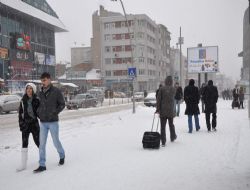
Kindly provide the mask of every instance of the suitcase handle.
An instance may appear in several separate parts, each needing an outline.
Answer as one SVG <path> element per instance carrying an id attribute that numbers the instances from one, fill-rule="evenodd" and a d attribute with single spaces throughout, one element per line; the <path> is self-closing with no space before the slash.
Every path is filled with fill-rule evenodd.
<path id="1" fill-rule="evenodd" d="M 152 133 L 153 130 L 155 117 L 156 114 L 154 114 L 152 126 L 151 131 Z M 159 118 L 158 116 L 157 126 L 156 133 L 158 130 L 159 122 Z"/>

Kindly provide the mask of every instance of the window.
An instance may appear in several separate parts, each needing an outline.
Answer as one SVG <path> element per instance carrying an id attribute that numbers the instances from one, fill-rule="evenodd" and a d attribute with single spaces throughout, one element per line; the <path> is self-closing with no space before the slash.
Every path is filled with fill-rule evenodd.
<path id="1" fill-rule="evenodd" d="M 107 53 L 111 52 L 111 47 L 109 46 L 105 46 L 105 52 Z"/>
<path id="2" fill-rule="evenodd" d="M 139 57 L 139 63 L 144 63 L 144 58 L 143 57 Z"/>
<path id="3" fill-rule="evenodd" d="M 105 64 L 111 64 L 111 58 L 106 58 L 105 60 Z"/>
<path id="4" fill-rule="evenodd" d="M 105 72 L 106 76 L 111 76 L 111 71 L 107 71 Z"/>
<path id="5" fill-rule="evenodd" d="M 111 35 L 110 34 L 106 34 L 104 37 L 105 41 L 110 41 L 111 39 Z"/>

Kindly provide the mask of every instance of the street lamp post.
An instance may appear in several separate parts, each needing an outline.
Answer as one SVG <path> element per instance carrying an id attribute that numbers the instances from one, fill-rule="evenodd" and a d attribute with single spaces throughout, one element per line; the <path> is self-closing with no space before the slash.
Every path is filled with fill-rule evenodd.
<path id="1" fill-rule="evenodd" d="M 248 102 L 248 115 L 250 119 L 250 62 L 249 64 L 249 88 L 248 95 L 249 93 L 248 99 L 249 97 Z M 250 26 L 250 0 L 248 0 L 249 2 L 248 12 L 249 16 L 249 28 Z"/>
<path id="2" fill-rule="evenodd" d="M 129 23 L 127 17 L 127 16 L 124 5 L 122 0 L 119 0 L 121 4 L 124 14 L 126 21 L 126 25 L 128 30 L 130 42 L 131 50 L 131 61 L 132 67 L 134 66 L 133 53 L 132 42 L 130 30 Z M 132 85 L 132 92 L 133 108 L 133 113 L 135 113 L 136 112 L 135 108 L 135 104 L 134 91 L 134 80 L 133 78 Z M 110 0 L 113 1 L 118 1 L 116 0 Z"/>

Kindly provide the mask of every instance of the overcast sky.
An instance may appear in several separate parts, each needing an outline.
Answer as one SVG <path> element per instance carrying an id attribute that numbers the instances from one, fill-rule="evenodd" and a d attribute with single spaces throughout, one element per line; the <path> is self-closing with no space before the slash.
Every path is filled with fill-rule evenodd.
<path id="1" fill-rule="evenodd" d="M 125 7 L 127 13 L 138 14 L 146 14 L 157 23 L 163 24 L 168 28 L 171 33 L 171 46 L 175 46 L 179 35 L 179 27 L 182 26 L 182 33 L 184 37 L 184 46 L 183 51 L 186 56 L 188 47 L 193 47 L 200 43 L 204 46 L 208 46 L 219 45 L 219 63 L 221 72 L 236 79 L 240 79 L 240 69 L 242 65 L 242 59 L 237 56 L 243 47 L 243 19 L 244 13 L 248 6 L 248 0 L 123 0 Z M 121 5 L 117 2 L 113 2 L 109 0 L 46 0 L 56 12 L 69 31 L 68 33 L 64 33 L 56 34 L 56 50 L 57 62 L 65 60 L 70 61 L 70 47 L 74 46 L 74 42 L 77 42 L 77 46 L 84 44 L 84 46 L 89 46 L 92 35 L 92 15 L 95 10 L 98 10 L 100 5 L 104 5 L 105 8 L 111 11 L 122 12 Z"/>

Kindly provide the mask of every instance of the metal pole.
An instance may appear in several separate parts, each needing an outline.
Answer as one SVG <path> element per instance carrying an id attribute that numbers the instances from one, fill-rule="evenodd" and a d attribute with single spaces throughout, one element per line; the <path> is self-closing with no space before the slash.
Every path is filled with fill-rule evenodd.
<path id="1" fill-rule="evenodd" d="M 180 28 L 180 36 L 179 40 L 180 48 L 180 85 L 183 86 L 182 81 L 182 45 L 181 32 L 181 26 Z"/>
<path id="2" fill-rule="evenodd" d="M 248 115 L 250 120 L 250 62 L 248 63 L 249 65 L 248 64 L 249 68 L 249 88 L 248 95 L 249 93 L 248 99 L 249 97 L 248 102 Z M 249 29 L 250 27 L 250 0 L 248 0 L 249 2 L 248 12 L 249 16 Z M 250 32 L 250 29 L 249 30 Z"/>
<path id="3" fill-rule="evenodd" d="M 134 66 L 133 55 L 132 41 L 130 33 L 129 23 L 127 17 L 127 16 L 124 5 L 122 0 L 120 0 L 121 5 L 123 10 L 126 21 L 126 23 L 129 35 L 130 42 L 131 48 L 131 62 L 132 66 Z M 136 112 L 135 107 L 134 91 L 134 79 L 132 82 L 132 89 L 133 87 L 132 91 L 133 107 L 133 113 L 134 113 Z"/>

